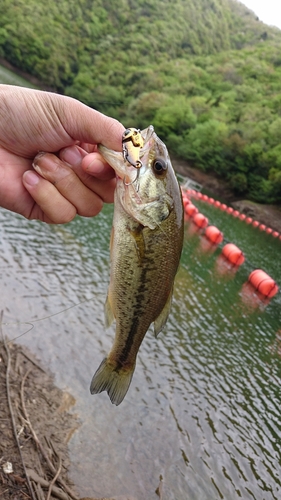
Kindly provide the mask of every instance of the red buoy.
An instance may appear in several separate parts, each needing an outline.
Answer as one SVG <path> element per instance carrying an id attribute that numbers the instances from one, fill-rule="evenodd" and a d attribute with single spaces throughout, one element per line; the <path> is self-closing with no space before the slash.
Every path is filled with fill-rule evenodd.
<path id="1" fill-rule="evenodd" d="M 196 213 L 193 218 L 193 222 L 199 227 L 201 228 L 205 228 L 208 224 L 208 218 L 204 216 L 204 215 L 200 213 Z"/>
<path id="2" fill-rule="evenodd" d="M 254 220 L 252 223 L 252 224 L 254 227 L 258 227 L 260 223 L 258 222 L 260 221 Z"/>
<path id="3" fill-rule="evenodd" d="M 240 213 L 239 218 L 241 220 L 245 220 L 246 219 L 246 215 L 242 213 Z"/>
<path id="4" fill-rule="evenodd" d="M 217 244 L 221 243 L 223 240 L 223 233 L 215 226 L 208 226 L 205 231 L 205 235 L 212 243 Z"/>
<path id="5" fill-rule="evenodd" d="M 238 266 L 244 263 L 245 259 L 243 252 L 235 245 L 232 243 L 227 243 L 223 248 L 222 253 L 226 259 L 227 258 L 232 264 Z"/>
<path id="6" fill-rule="evenodd" d="M 270 298 L 274 296 L 278 291 L 278 287 L 275 281 L 266 273 L 263 270 L 259 269 L 255 269 L 249 276 L 248 281 L 253 285 L 256 290 L 266 297 Z"/>
<path id="7" fill-rule="evenodd" d="M 251 217 L 246 217 L 245 222 L 248 224 L 252 224 L 253 220 Z"/>
<path id="8" fill-rule="evenodd" d="M 190 203 L 185 206 L 185 212 L 191 217 L 193 217 L 197 212 L 198 214 L 198 210 L 197 207 L 196 207 L 191 203 Z"/>
<path id="9" fill-rule="evenodd" d="M 184 196 L 183 199 L 183 203 L 185 209 L 186 205 L 190 204 L 190 199 L 188 197 Z"/>
<path id="10" fill-rule="evenodd" d="M 266 227 L 264 224 L 260 224 L 259 227 L 260 230 L 263 231 L 267 228 Z"/>

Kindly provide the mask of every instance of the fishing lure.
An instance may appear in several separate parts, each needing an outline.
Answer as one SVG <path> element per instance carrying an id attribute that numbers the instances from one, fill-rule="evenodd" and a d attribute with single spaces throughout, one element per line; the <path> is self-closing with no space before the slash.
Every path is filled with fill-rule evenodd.
<path id="1" fill-rule="evenodd" d="M 133 128 L 129 128 L 124 131 L 122 138 L 123 156 L 125 161 L 127 161 L 131 165 L 138 169 L 141 168 L 142 164 L 140 157 L 140 149 L 143 147 L 144 143 L 140 130 Z"/>

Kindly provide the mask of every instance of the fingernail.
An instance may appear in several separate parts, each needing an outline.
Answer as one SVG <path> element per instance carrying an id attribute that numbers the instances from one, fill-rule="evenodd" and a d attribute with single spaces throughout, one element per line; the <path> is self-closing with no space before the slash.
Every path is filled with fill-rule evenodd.
<path id="1" fill-rule="evenodd" d="M 81 153 L 80 152 L 76 147 L 71 147 L 73 148 L 65 148 L 67 149 L 61 151 L 60 154 L 60 158 L 67 163 L 72 166 L 77 166 L 81 163 L 82 157 Z"/>
<path id="2" fill-rule="evenodd" d="M 96 159 L 90 163 L 87 168 L 86 171 L 92 174 L 98 174 L 102 173 L 105 169 L 105 165 L 101 160 L 97 159 Z"/>
<path id="3" fill-rule="evenodd" d="M 39 177 L 37 176 L 35 172 L 31 171 L 26 171 L 23 176 L 24 178 L 25 183 L 31 186 L 35 186 L 39 181 Z"/>
<path id="4" fill-rule="evenodd" d="M 57 163 L 53 157 L 48 154 L 50 153 L 40 153 L 38 154 L 37 154 L 33 161 L 32 165 L 33 167 L 36 171 L 38 173 L 43 177 L 44 177 L 44 173 L 48 172 L 52 172 L 51 173 L 56 171 L 58 167 Z"/>

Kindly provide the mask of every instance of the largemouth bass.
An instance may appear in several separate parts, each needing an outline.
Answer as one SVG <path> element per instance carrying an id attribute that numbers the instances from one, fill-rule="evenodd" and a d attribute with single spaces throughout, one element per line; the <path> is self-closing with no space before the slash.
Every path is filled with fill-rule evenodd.
<path id="1" fill-rule="evenodd" d="M 126 130 L 123 137 L 123 154 L 110 150 L 103 146 L 99 146 L 100 153 L 116 172 L 117 181 L 110 249 L 111 253 L 111 264 L 110 281 L 105 308 L 106 327 L 116 320 L 116 331 L 114 343 L 107 357 L 102 362 L 92 379 L 90 390 L 92 394 L 107 391 L 112 403 L 118 405 L 122 402 L 128 390 L 134 372 L 138 350 L 150 325 L 154 322 L 154 330 L 156 337 L 166 323 L 171 305 L 174 280 L 181 254 L 183 241 L 183 210 L 181 192 L 165 145 L 154 132 L 153 125 L 140 132 L 139 143 L 128 144 L 131 129 Z"/>

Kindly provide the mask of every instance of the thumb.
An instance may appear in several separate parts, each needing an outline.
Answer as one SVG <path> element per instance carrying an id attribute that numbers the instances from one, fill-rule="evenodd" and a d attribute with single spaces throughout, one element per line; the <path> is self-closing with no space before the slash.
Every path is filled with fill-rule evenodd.
<path id="1" fill-rule="evenodd" d="M 111 149 L 122 151 L 122 135 L 125 129 L 123 125 L 117 120 L 107 116 L 89 107 L 77 100 L 70 97 L 48 93 L 52 100 L 53 107 L 61 124 L 69 136 L 78 141 L 93 144 L 102 144 Z"/>
<path id="2" fill-rule="evenodd" d="M 0 85 L 0 144 L 7 149 L 26 157 L 32 157 L 39 151 L 46 151 L 53 152 L 80 142 L 95 144 L 101 143 L 111 149 L 122 150 L 122 135 L 124 128 L 121 123 L 87 106 L 76 99 L 50 92 L 8 85 Z"/>

